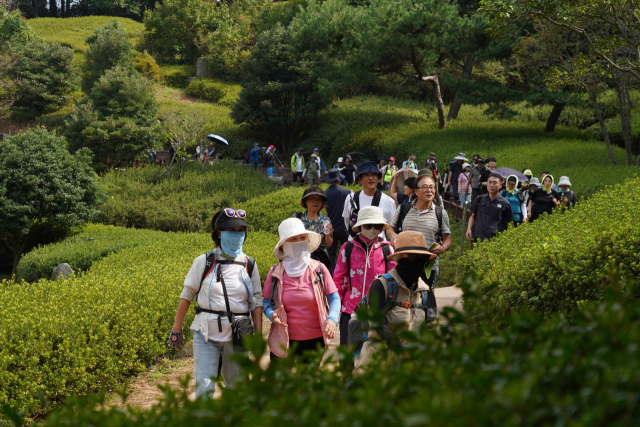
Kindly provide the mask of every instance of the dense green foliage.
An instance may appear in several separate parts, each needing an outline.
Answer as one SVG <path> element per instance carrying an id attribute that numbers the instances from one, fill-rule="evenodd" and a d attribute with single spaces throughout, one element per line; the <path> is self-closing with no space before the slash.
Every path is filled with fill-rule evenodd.
<path id="1" fill-rule="evenodd" d="M 3 7 L 0 7 L 0 40 L 3 42 L 8 42 L 13 45 L 20 45 L 32 42 L 38 39 L 35 32 L 31 28 L 27 21 L 23 19 L 20 12 L 16 10 L 9 12 Z"/>
<path id="2" fill-rule="evenodd" d="M 34 415 L 48 410 L 36 396 L 40 395 L 50 402 L 58 402 L 71 396 L 88 393 L 103 387 L 112 389 L 120 385 L 124 377 L 139 372 L 168 350 L 165 339 L 171 328 L 184 279 L 194 258 L 212 249 L 213 243 L 207 234 L 159 234 L 155 242 L 121 251 L 93 264 L 87 273 L 64 281 L 27 283 L 0 282 L 0 328 L 3 332 L 0 337 L 0 406 L 7 405 L 28 415 Z M 278 240 L 274 235 L 251 231 L 244 251 L 259 260 L 257 265 L 263 279 L 275 260 L 271 252 Z M 192 309 L 184 324 L 189 325 L 193 315 Z M 154 256 L 162 255 L 161 263 Z"/>
<path id="3" fill-rule="evenodd" d="M 85 54 L 85 59 L 82 72 L 82 86 L 84 91 L 88 93 L 96 82 L 109 70 L 117 66 L 119 66 L 127 70 L 134 70 L 134 64 L 131 52 L 131 44 L 125 32 L 120 25 L 120 21 L 115 20 L 96 29 L 95 34 L 88 38 L 87 42 L 89 46 Z"/>
<path id="4" fill-rule="evenodd" d="M 607 287 L 611 286 L 611 267 L 618 271 L 624 280 L 631 280 L 637 283 L 640 272 L 640 231 L 638 227 L 640 215 L 636 206 L 640 200 L 637 189 L 640 184 L 640 179 L 636 178 L 603 190 L 563 214 L 555 214 L 537 221 L 529 225 L 505 232 L 488 243 L 483 243 L 475 250 L 466 254 L 463 260 L 465 274 L 471 271 L 477 274 L 482 285 L 478 292 L 487 293 L 486 304 L 492 320 L 498 322 L 504 316 L 524 305 L 530 310 L 546 318 L 557 312 L 572 312 L 589 300 L 602 300 Z"/>
<path id="5" fill-rule="evenodd" d="M 204 52 L 200 46 L 200 39 L 216 29 L 217 25 L 215 18 L 217 3 L 212 1 L 202 0 L 167 0 L 157 4 L 155 9 L 146 11 L 144 17 L 145 32 L 144 37 L 144 47 L 159 61 L 165 63 L 174 63 L 195 65 L 195 60 Z"/>
<path id="6" fill-rule="evenodd" d="M 22 257 L 16 271 L 17 279 L 32 282 L 42 279 L 48 279 L 56 266 L 62 263 L 68 263 L 76 274 L 89 269 L 94 262 L 110 254 L 115 253 L 127 248 L 153 243 L 163 237 L 163 233 L 157 231 L 115 227 L 98 224 L 89 224 L 60 242 L 36 248 Z"/>
<path id="7" fill-rule="evenodd" d="M 211 231 L 210 221 L 214 212 L 223 207 L 235 207 L 249 199 L 268 193 L 273 189 L 273 183 L 262 178 L 250 168 L 244 168 L 231 162 L 221 161 L 202 170 L 202 165 L 196 162 L 185 168 L 180 179 L 173 178 L 173 166 L 169 177 L 165 177 L 166 169 L 161 167 L 149 167 L 142 169 L 129 169 L 125 171 L 111 171 L 105 175 L 101 182 L 102 188 L 109 196 L 100 207 L 101 212 L 98 218 L 101 223 L 130 227 L 147 228 L 165 231 Z M 249 218 L 254 214 L 249 210 Z"/>
<path id="8" fill-rule="evenodd" d="M 82 100 L 66 118 L 65 134 L 73 151 L 85 147 L 91 149 L 94 154 L 94 167 L 101 169 L 113 167 L 142 155 L 143 150 L 152 145 L 158 131 L 156 116 L 158 109 L 152 84 L 149 80 L 136 72 L 119 66 L 110 69 L 95 83 L 89 95 Z"/>
<path id="9" fill-rule="evenodd" d="M 162 73 L 160 68 L 155 59 L 146 53 L 138 54 L 133 56 L 133 60 L 135 65 L 135 69 L 154 83 L 158 83 L 162 81 Z"/>
<path id="10" fill-rule="evenodd" d="M 195 67 L 190 65 L 161 65 L 161 71 L 163 78 L 164 83 L 170 86 L 178 88 L 185 88 L 188 84 L 187 78 L 194 76 L 195 72 Z"/>
<path id="11" fill-rule="evenodd" d="M 36 18 L 28 20 L 28 23 L 35 33 L 51 42 L 58 42 L 64 45 L 71 46 L 76 53 L 83 53 L 88 50 L 89 46 L 87 39 L 95 34 L 96 29 L 115 20 L 119 21 L 120 26 L 125 33 L 132 46 L 137 46 L 141 40 L 144 29 L 144 25 L 131 19 L 119 17 L 101 16 L 84 16 L 82 17 L 71 17 L 63 19 L 51 18 Z"/>
<path id="12" fill-rule="evenodd" d="M 98 202 L 99 192 L 95 174 L 89 166 L 90 159 L 87 150 L 79 150 L 74 156 L 68 153 L 64 139 L 41 129 L 36 129 L 13 136 L 5 137 L 0 143 L 0 215 L 0 238 L 13 252 L 13 272 L 19 259 L 29 241 L 53 228 L 68 228 L 79 225 L 89 220 L 96 213 L 95 206 Z"/>
<path id="13" fill-rule="evenodd" d="M 165 398 L 150 409 L 130 408 L 126 411 L 104 405 L 100 397 L 84 401 L 75 400 L 45 421 L 46 427 L 69 426 L 169 426 L 182 425 L 205 426 L 281 426 L 284 419 L 291 426 L 348 426 L 359 425 L 382 426 L 398 425 L 475 426 L 605 425 L 632 426 L 640 422 L 639 370 L 640 308 L 636 302 L 618 302 L 612 293 L 607 302 L 599 305 L 591 304 L 571 323 L 559 314 L 546 322 L 528 312 L 515 314 L 506 320 L 509 327 L 504 329 L 488 326 L 479 333 L 458 312 L 448 311 L 449 323 L 438 328 L 403 334 L 406 345 L 394 348 L 398 355 L 381 345 L 376 358 L 361 375 L 343 375 L 340 369 L 318 369 L 314 363 L 292 367 L 290 363 L 272 363 L 264 370 L 252 359 L 242 357 L 243 380 L 216 399 L 189 400 L 186 392 L 166 391 Z M 265 349 L 264 344 L 254 342 L 251 348 L 257 359 Z"/>
<path id="14" fill-rule="evenodd" d="M 300 137 L 311 125 L 320 111 L 329 105 L 328 99 L 317 92 L 317 79 L 312 75 L 308 64 L 301 58 L 288 51 L 289 31 L 278 24 L 272 30 L 264 32 L 259 38 L 244 69 L 245 73 L 242 83 L 243 89 L 237 102 L 233 105 L 231 115 L 236 123 L 248 123 L 265 136 L 275 141 L 275 145 L 283 152 L 287 153 L 296 139 Z"/>
<path id="15" fill-rule="evenodd" d="M 189 96 L 216 103 L 224 97 L 225 93 L 223 87 L 215 82 L 208 79 L 199 78 L 190 82 L 186 89 L 186 92 Z"/>
<path id="16" fill-rule="evenodd" d="M 298 205 L 305 188 L 293 186 L 292 187 L 284 188 L 277 191 L 277 203 L 274 203 L 274 194 L 270 193 L 260 196 L 253 197 L 239 206 L 248 212 L 247 222 L 253 230 L 259 230 L 277 234 L 279 225 L 283 220 L 292 216 L 294 212 L 304 211 L 304 208 Z"/>

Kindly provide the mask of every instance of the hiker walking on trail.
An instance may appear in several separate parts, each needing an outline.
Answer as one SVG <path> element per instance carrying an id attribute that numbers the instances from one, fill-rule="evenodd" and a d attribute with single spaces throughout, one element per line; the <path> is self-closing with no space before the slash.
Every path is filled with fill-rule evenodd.
<path id="1" fill-rule="evenodd" d="M 320 181 L 321 172 L 320 171 L 320 167 L 316 159 L 316 154 L 311 154 L 310 159 L 305 168 L 302 175 L 303 179 L 306 179 L 307 183 L 312 186 L 319 185 Z"/>
<path id="2" fill-rule="evenodd" d="M 506 230 L 509 224 L 513 222 L 514 218 L 510 203 L 503 197 L 499 193 L 502 182 L 502 177 L 497 173 L 491 173 L 488 179 L 487 184 L 488 193 L 477 198 L 472 204 L 470 209 L 471 215 L 469 219 L 466 235 L 467 239 L 474 242 L 478 240 L 489 240 L 495 236 L 497 232 L 502 232 Z"/>
<path id="3" fill-rule="evenodd" d="M 314 148 L 312 153 L 316 155 L 316 161 L 318 164 L 318 165 L 320 172 L 322 172 L 327 173 L 327 169 L 320 155 L 320 152 L 318 148 Z"/>
<path id="4" fill-rule="evenodd" d="M 341 249 L 333 276 L 342 302 L 340 322 L 340 345 L 348 345 L 348 324 L 355 309 L 360 303 L 363 297 L 368 293 L 370 285 L 376 276 L 383 274 L 395 267 L 395 262 L 386 260 L 388 256 L 394 252 L 390 243 L 379 238 L 379 233 L 390 227 L 384 219 L 382 210 L 378 207 L 368 206 L 361 209 L 358 216 L 358 221 L 352 229 L 358 234 L 353 240 L 344 244 Z"/>
<path id="5" fill-rule="evenodd" d="M 386 157 L 384 156 L 380 156 L 379 159 L 378 168 L 381 173 L 381 176 L 378 181 L 377 187 L 379 190 L 384 191 L 384 180 L 383 180 L 386 168 L 387 168 L 386 161 Z"/>
<path id="6" fill-rule="evenodd" d="M 543 213 L 552 214 L 554 209 L 560 202 L 560 195 L 557 191 L 553 190 L 554 180 L 551 175 L 546 175 L 543 180 L 541 187 L 531 194 L 529 201 L 528 210 L 529 222 L 532 222 L 539 218 Z"/>
<path id="7" fill-rule="evenodd" d="M 212 238 L 216 246 L 212 251 L 196 257 L 185 279 L 175 319 L 169 339 L 171 345 L 176 349 L 180 348 L 184 342 L 183 335 L 183 321 L 192 301 L 197 301 L 196 315 L 190 328 L 193 333 L 194 370 L 196 385 L 196 397 L 213 394 L 220 361 L 222 361 L 221 372 L 226 385 L 231 386 L 238 379 L 240 372 L 238 365 L 230 357 L 236 353 L 244 351 L 242 347 L 242 335 L 262 331 L 262 291 L 258 267 L 254 259 L 244 254 L 243 245 L 247 237 L 246 211 L 226 208 L 215 214 L 212 220 Z"/>
<path id="8" fill-rule="evenodd" d="M 437 255 L 428 250 L 428 246 L 423 234 L 416 231 L 405 231 L 397 235 L 395 246 L 395 253 L 388 256 L 388 260 L 398 264 L 387 273 L 378 276 L 372 283 L 364 303 L 384 314 L 384 321 L 378 330 L 370 329 L 368 333 L 368 339 L 363 345 L 356 362 L 356 369 L 362 368 L 369 360 L 373 352 L 377 350 L 382 341 L 391 346 L 402 345 L 397 334 L 405 330 L 414 330 L 430 319 L 428 304 L 432 291 L 421 276 L 430 260 Z"/>
<path id="9" fill-rule="evenodd" d="M 274 176 L 276 163 L 283 169 L 283 165 L 275 154 L 276 148 L 272 145 L 270 145 L 267 150 L 264 156 L 263 162 L 263 166 L 266 170 L 267 176 L 271 177 Z"/>
<path id="10" fill-rule="evenodd" d="M 341 173 L 345 176 L 345 180 L 347 185 L 352 185 L 356 180 L 356 176 L 358 172 L 358 168 L 352 163 L 353 161 L 351 155 L 346 155 L 344 159 L 344 165 L 341 171 Z"/>
<path id="11" fill-rule="evenodd" d="M 550 175 L 550 173 L 546 171 L 545 171 L 540 174 L 540 179 L 543 183 L 544 182 L 544 178 L 548 175 Z M 558 189 L 555 183 L 554 182 L 551 188 L 555 191 L 558 191 Z"/>
<path id="12" fill-rule="evenodd" d="M 415 161 L 416 157 L 415 154 L 410 154 L 407 160 L 402 163 L 402 167 L 408 167 L 412 169 L 417 169 L 417 165 Z"/>
<path id="13" fill-rule="evenodd" d="M 575 193 L 568 189 L 571 185 L 569 178 L 566 176 L 561 176 L 558 185 L 560 188 L 558 192 L 560 196 L 560 203 L 563 211 L 573 208 L 575 205 L 577 198 Z"/>
<path id="14" fill-rule="evenodd" d="M 471 165 L 465 162 L 462 166 L 463 170 L 458 177 L 458 184 L 459 203 L 462 207 L 466 203 L 470 204 L 472 192 L 470 175 Z"/>
<path id="15" fill-rule="evenodd" d="M 513 222 L 514 226 L 516 227 L 526 221 L 527 217 L 527 211 L 525 203 L 524 194 L 517 188 L 518 184 L 518 179 L 516 175 L 511 175 L 507 178 L 506 189 L 501 192 L 500 195 L 505 198 L 511 206 L 514 219 Z"/>
<path id="16" fill-rule="evenodd" d="M 326 209 L 333 228 L 333 241 L 327 250 L 332 265 L 330 271 L 333 276 L 336 260 L 336 254 L 341 246 L 348 241 L 349 235 L 342 216 L 343 209 L 346 198 L 351 194 L 350 190 L 338 186 L 344 179 L 344 175 L 341 174 L 339 168 L 334 168 L 328 171 L 328 176 L 325 180 L 329 185 L 325 193 L 327 198 Z"/>
<path id="17" fill-rule="evenodd" d="M 387 223 L 390 223 L 395 211 L 395 203 L 393 199 L 377 189 L 377 181 L 382 176 L 375 163 L 371 161 L 361 163 L 358 175 L 358 180 L 362 185 L 363 189 L 358 191 L 346 198 L 343 209 L 343 217 L 347 230 L 351 230 L 349 234 L 353 238 L 356 234 L 352 229 L 357 221 L 359 210 L 367 206 L 377 206 L 382 209 L 384 218 Z M 381 232 L 380 237 L 386 236 Z"/>
<path id="18" fill-rule="evenodd" d="M 312 258 L 321 262 L 331 271 L 332 262 L 327 253 L 326 248 L 331 246 L 333 242 L 333 231 L 331 219 L 319 212 L 326 207 L 327 198 L 324 191 L 319 186 L 309 186 L 303 193 L 302 197 L 299 203 L 306 210 L 302 212 L 293 213 L 293 217 L 300 219 L 307 230 L 313 231 L 323 236 L 320 246 L 310 254 Z"/>
<path id="19" fill-rule="evenodd" d="M 528 209 L 530 197 L 540 186 L 538 178 L 532 177 L 528 183 L 523 183 L 523 187 L 519 190 L 523 193 L 523 199 L 524 203 L 527 208 L 527 212 L 526 216 L 529 217 L 528 213 L 529 211 L 529 207 Z"/>
<path id="20" fill-rule="evenodd" d="M 471 190 L 472 188 L 471 198 L 472 203 L 478 196 L 480 192 L 480 178 L 481 174 L 484 169 L 483 165 L 484 161 L 482 158 L 478 157 L 474 160 L 474 164 L 471 168 L 469 172 L 469 178 L 471 181 Z"/>
<path id="21" fill-rule="evenodd" d="M 458 183 L 458 179 L 459 175 L 463 172 L 463 164 L 468 161 L 463 153 L 459 153 L 459 155 L 455 157 L 456 162 L 451 165 L 451 171 L 448 177 L 448 184 L 452 189 L 452 200 L 458 200 L 459 196 L 458 189 L 459 191 Z"/>
<path id="22" fill-rule="evenodd" d="M 258 170 L 257 169 L 259 162 L 259 155 L 262 151 L 266 149 L 266 147 L 260 147 L 259 148 L 258 143 L 254 143 L 254 147 L 250 152 L 250 161 L 254 166 L 254 170 Z"/>
<path id="23" fill-rule="evenodd" d="M 497 161 L 493 155 L 489 154 L 486 159 L 487 164 L 484 170 L 481 174 L 480 179 L 480 194 L 483 195 L 488 193 L 488 180 L 493 171 L 496 167 Z"/>
<path id="24" fill-rule="evenodd" d="M 305 151 L 303 148 L 299 148 L 296 153 L 292 156 L 291 161 L 292 183 L 296 183 L 299 179 L 301 185 L 303 181 L 304 161 L 304 157 L 303 155 Z"/>
<path id="25" fill-rule="evenodd" d="M 442 184 L 442 177 L 440 177 L 438 167 L 436 162 L 437 160 L 435 153 L 431 152 L 428 157 L 423 166 L 423 170 L 424 169 L 432 170 L 431 171 L 434 177 L 439 184 Z"/>
<path id="26" fill-rule="evenodd" d="M 391 222 L 393 229 L 386 234 L 391 235 L 391 240 L 395 248 L 398 249 L 398 243 L 394 241 L 401 232 L 408 231 L 418 231 L 423 235 L 431 253 L 439 255 L 447 251 L 451 246 L 451 235 L 449 218 L 447 212 L 442 206 L 437 193 L 437 183 L 431 175 L 423 175 L 415 178 L 414 188 L 417 198 L 411 203 L 402 205 L 398 208 Z M 429 271 L 422 274 L 422 278 L 433 292 L 439 271 L 439 259 L 436 258 Z M 437 310 L 435 296 L 432 291 L 430 297 L 429 306 L 431 310 L 430 316 L 435 317 Z"/>
<path id="27" fill-rule="evenodd" d="M 263 307 L 265 315 L 272 323 L 268 340 L 271 353 L 271 361 L 287 357 L 290 348 L 295 347 L 293 355 L 302 356 L 303 352 L 328 346 L 337 329 L 340 306 L 340 299 L 334 282 L 327 268 L 321 263 L 311 258 L 311 253 L 320 246 L 321 235 L 312 231 L 306 230 L 302 222 L 296 218 L 288 218 L 280 224 L 278 230 L 280 239 L 272 253 L 281 261 L 270 269 L 265 281 Z"/>
<path id="28" fill-rule="evenodd" d="M 392 179 L 395 175 L 398 170 L 397 166 L 395 164 L 395 158 L 390 156 L 389 160 L 389 164 L 380 169 L 383 177 L 383 183 L 382 190 L 387 192 L 390 188 L 390 184 Z"/>

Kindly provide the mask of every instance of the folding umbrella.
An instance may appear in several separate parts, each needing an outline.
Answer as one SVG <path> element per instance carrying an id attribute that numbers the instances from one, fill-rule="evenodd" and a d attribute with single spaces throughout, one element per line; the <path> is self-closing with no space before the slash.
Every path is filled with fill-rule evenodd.
<path id="1" fill-rule="evenodd" d="M 511 175 L 515 175 L 518 179 L 520 183 L 521 182 L 529 181 L 529 178 L 522 173 L 514 169 L 505 167 L 501 167 L 503 168 L 497 168 L 492 171 L 492 172 L 500 174 L 505 180 Z"/>

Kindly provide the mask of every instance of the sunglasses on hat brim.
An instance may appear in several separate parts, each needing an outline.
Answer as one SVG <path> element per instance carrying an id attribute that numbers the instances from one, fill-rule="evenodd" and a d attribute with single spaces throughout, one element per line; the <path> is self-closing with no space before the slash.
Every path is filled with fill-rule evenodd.
<path id="1" fill-rule="evenodd" d="M 231 208 L 225 208 L 223 211 L 226 216 L 230 218 L 236 217 L 238 218 L 245 219 L 246 217 L 246 211 L 240 209 L 236 210 L 235 210 Z"/>

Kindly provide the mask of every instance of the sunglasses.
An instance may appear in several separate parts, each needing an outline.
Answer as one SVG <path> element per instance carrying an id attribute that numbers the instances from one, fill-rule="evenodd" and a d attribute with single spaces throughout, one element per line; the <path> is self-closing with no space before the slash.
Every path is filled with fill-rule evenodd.
<path id="1" fill-rule="evenodd" d="M 410 262 L 425 261 L 428 259 L 428 256 L 423 254 L 420 254 L 410 253 L 407 258 Z"/>
<path id="2" fill-rule="evenodd" d="M 243 219 L 246 218 L 246 213 L 245 211 L 240 209 L 236 210 L 235 210 L 231 208 L 226 208 L 222 211 L 224 212 L 226 216 L 230 218 L 235 217 Z"/>
<path id="3" fill-rule="evenodd" d="M 383 227 L 383 224 L 365 224 L 361 226 L 366 230 L 374 229 L 378 231 L 381 231 Z"/>

